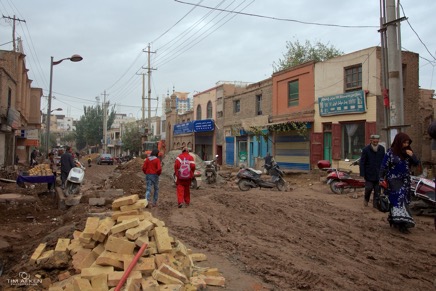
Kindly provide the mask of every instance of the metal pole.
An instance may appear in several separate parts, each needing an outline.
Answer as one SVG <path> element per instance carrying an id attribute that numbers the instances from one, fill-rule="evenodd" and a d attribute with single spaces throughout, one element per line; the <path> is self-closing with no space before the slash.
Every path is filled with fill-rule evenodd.
<path id="1" fill-rule="evenodd" d="M 47 116 L 46 135 L 46 142 L 45 147 L 46 145 L 45 152 L 46 150 L 46 155 L 48 155 L 49 151 L 50 127 L 51 111 L 52 90 L 53 76 L 53 55 L 51 58 L 50 67 L 50 71 L 49 90 L 48 103 L 47 112 Z"/>
<path id="2" fill-rule="evenodd" d="M 148 46 L 148 133 L 147 137 L 148 136 L 147 140 L 149 140 L 153 134 L 151 132 L 151 76 L 150 57 L 150 52 L 151 54 L 150 47 L 150 43 Z"/>
<path id="3" fill-rule="evenodd" d="M 399 128 L 404 125 L 403 110 L 403 103 L 402 96 L 400 89 L 402 90 L 401 74 L 400 73 L 401 67 L 399 66 L 401 58 L 398 46 L 398 29 L 397 31 L 398 24 L 392 22 L 387 28 L 388 61 L 389 71 L 389 85 L 390 107 L 390 126 L 398 127 Z M 387 16 L 387 22 L 391 22 L 397 20 L 395 0 L 387 0 L 386 14 Z M 391 135 L 395 134 L 397 130 L 392 130 L 392 127 L 390 130 Z"/>
<path id="4" fill-rule="evenodd" d="M 145 75 L 146 74 L 142 73 L 142 122 L 143 126 L 145 122 Z"/>

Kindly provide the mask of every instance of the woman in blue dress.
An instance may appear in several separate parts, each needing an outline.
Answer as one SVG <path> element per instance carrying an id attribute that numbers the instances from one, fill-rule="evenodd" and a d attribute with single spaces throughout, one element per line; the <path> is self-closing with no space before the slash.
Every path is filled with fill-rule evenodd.
<path id="1" fill-rule="evenodd" d="M 410 193 L 411 180 L 410 177 L 410 166 L 419 164 L 419 160 L 414 154 L 410 146 L 412 141 L 408 135 L 404 133 L 398 133 L 395 137 L 390 149 L 386 153 L 382 162 L 380 176 L 388 181 L 388 187 L 387 191 L 389 196 L 390 205 L 390 212 L 388 218 L 390 225 L 398 228 L 402 233 L 409 233 L 409 228 L 414 227 L 415 223 L 409 211 L 408 207 L 411 198 Z"/>

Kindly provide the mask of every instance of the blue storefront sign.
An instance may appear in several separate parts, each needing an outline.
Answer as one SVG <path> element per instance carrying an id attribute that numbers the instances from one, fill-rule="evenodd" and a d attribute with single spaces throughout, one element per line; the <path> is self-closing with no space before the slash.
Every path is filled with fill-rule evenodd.
<path id="1" fill-rule="evenodd" d="M 211 119 L 207 119 L 203 120 L 199 120 L 191 121 L 179 124 L 174 125 L 174 135 L 187 134 L 187 133 L 200 132 L 205 132 L 214 131 L 214 121 Z"/>
<path id="2" fill-rule="evenodd" d="M 366 105 L 365 100 L 364 91 L 359 91 L 349 92 L 342 94 L 324 97 L 321 97 L 318 99 L 320 116 L 327 116 L 344 114 L 357 113 L 364 113 L 366 110 Z"/>
<path id="3" fill-rule="evenodd" d="M 214 129 L 214 121 L 210 119 L 205 119 L 207 120 L 198 120 L 194 121 L 194 132 L 206 132 L 213 131 Z"/>
<path id="4" fill-rule="evenodd" d="M 174 135 L 178 135 L 182 134 L 191 133 L 193 132 L 193 122 L 191 121 L 183 123 L 174 125 Z"/>

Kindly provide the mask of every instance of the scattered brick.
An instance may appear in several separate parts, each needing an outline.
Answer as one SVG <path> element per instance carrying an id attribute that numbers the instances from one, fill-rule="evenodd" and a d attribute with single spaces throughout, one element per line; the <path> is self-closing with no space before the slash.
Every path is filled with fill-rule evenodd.
<path id="1" fill-rule="evenodd" d="M 156 246 L 159 253 L 171 252 L 172 250 L 171 242 L 172 240 L 168 234 L 168 228 L 166 227 L 156 227 L 155 226 L 154 231 L 156 242 Z"/>
<path id="2" fill-rule="evenodd" d="M 119 209 L 122 206 L 135 204 L 139 199 L 139 196 L 136 194 L 132 195 L 119 198 L 113 201 L 112 205 L 112 209 L 115 210 Z"/>
<path id="3" fill-rule="evenodd" d="M 127 230 L 127 229 L 135 227 L 139 225 L 139 219 L 135 218 L 136 219 L 128 220 L 127 220 L 115 225 L 111 228 L 111 233 L 113 234 L 121 232 Z"/>
<path id="4" fill-rule="evenodd" d="M 35 250 L 30 259 L 30 264 L 35 264 L 37 259 L 38 259 L 45 250 L 46 246 L 46 243 L 41 243 Z"/>
<path id="5" fill-rule="evenodd" d="M 65 238 L 61 238 L 59 239 L 58 240 L 55 248 L 55 252 L 67 252 L 69 244 L 70 244 L 70 239 Z"/>
<path id="6" fill-rule="evenodd" d="M 135 243 L 134 243 L 122 238 L 118 238 L 111 235 L 108 239 L 105 246 L 106 250 L 114 252 L 120 254 L 133 254 L 133 251 L 135 247 Z"/>

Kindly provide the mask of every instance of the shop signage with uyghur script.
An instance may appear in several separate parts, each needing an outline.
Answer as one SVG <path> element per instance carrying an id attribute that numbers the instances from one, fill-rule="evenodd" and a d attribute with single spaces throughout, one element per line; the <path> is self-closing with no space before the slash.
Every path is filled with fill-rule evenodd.
<path id="1" fill-rule="evenodd" d="M 191 133 L 193 132 L 193 122 L 191 121 L 187 122 L 174 125 L 174 135 L 177 135 Z"/>
<path id="2" fill-rule="evenodd" d="M 194 121 L 194 132 L 206 132 L 213 131 L 214 129 L 214 121 L 211 119 L 206 119 L 204 120 L 198 120 Z"/>
<path id="3" fill-rule="evenodd" d="M 214 131 L 214 121 L 211 119 L 207 119 L 203 120 L 199 120 L 191 121 L 179 124 L 174 125 L 174 135 L 178 135 L 191 133 L 196 132 L 205 132 Z"/>
<path id="4" fill-rule="evenodd" d="M 347 93 L 336 95 L 324 97 L 320 97 L 318 98 L 320 116 L 327 116 L 345 114 L 363 113 L 366 112 L 366 105 L 364 91 L 360 90 L 360 91 L 347 92 Z"/>

